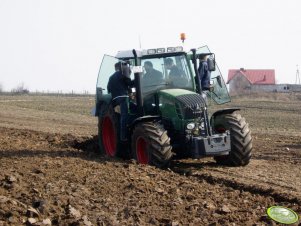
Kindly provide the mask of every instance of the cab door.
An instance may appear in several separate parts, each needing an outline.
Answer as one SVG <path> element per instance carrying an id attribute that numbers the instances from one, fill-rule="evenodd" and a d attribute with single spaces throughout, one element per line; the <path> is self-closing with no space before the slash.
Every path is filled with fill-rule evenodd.
<path id="1" fill-rule="evenodd" d="M 223 104 L 231 101 L 230 98 L 228 91 L 221 72 L 216 62 L 216 67 L 215 71 L 211 71 L 211 81 L 210 83 L 213 88 L 213 90 L 209 92 L 207 92 L 207 95 L 211 98 L 218 104 Z M 211 53 L 211 52 L 208 47 L 209 46 L 205 46 L 201 47 L 196 50 L 196 54 L 197 56 L 203 53 Z M 193 53 L 192 55 L 192 51 L 189 51 L 187 55 L 192 59 Z M 192 61 L 193 60 L 190 60 L 191 68 L 194 68 Z M 197 58 L 197 68 L 199 65 L 199 61 Z"/>
<path id="2" fill-rule="evenodd" d="M 111 75 L 115 73 L 115 64 L 119 62 L 120 60 L 114 57 L 108 55 L 104 55 L 99 71 L 98 76 L 96 87 L 97 91 L 102 94 L 108 94 L 107 87 L 108 82 Z"/>

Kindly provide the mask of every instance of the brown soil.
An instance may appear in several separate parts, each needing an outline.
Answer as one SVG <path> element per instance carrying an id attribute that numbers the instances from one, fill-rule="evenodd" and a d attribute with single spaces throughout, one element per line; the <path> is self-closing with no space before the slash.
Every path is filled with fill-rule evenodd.
<path id="1" fill-rule="evenodd" d="M 65 123 L 61 132 L 51 132 L 57 128 L 62 128 L 59 122 L 54 121 L 50 124 L 51 118 L 39 119 L 50 126 L 37 129 L 38 125 L 34 122 L 34 131 L 27 128 L 34 119 L 32 114 L 23 123 L 26 127 L 20 127 L 20 114 L 15 114 L 8 117 L 8 113 L 2 107 L 0 123 L 0 225 L 142 225 L 276 225 L 266 214 L 267 208 L 274 205 L 286 206 L 301 214 L 301 142 L 299 134 L 292 136 L 274 132 L 273 134 L 262 132 L 253 133 L 254 145 L 253 158 L 248 166 L 231 168 L 217 165 L 211 157 L 199 160 L 174 160 L 168 170 L 161 170 L 151 166 L 139 165 L 132 160 L 113 160 L 99 155 L 96 134 L 96 124 L 90 129 L 78 123 L 74 125 L 60 116 Z M 91 124 L 96 119 L 86 120 Z M 16 120 L 18 126 L 13 125 Z"/>

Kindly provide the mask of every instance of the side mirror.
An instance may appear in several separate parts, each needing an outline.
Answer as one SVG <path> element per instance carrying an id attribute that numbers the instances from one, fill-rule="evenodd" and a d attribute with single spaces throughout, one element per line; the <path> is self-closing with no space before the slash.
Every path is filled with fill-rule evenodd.
<path id="1" fill-rule="evenodd" d="M 215 71 L 216 69 L 215 58 L 211 56 L 207 58 L 207 63 L 209 72 L 210 71 Z"/>
<path id="2" fill-rule="evenodd" d="M 125 63 L 122 63 L 121 68 L 122 75 L 128 78 L 130 78 L 131 72 L 130 65 Z"/>

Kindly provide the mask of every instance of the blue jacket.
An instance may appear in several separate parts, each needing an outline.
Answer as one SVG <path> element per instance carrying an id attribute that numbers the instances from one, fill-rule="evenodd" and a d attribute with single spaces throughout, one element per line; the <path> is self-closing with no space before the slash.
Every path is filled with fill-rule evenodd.
<path id="1" fill-rule="evenodd" d="M 120 96 L 127 96 L 128 94 L 128 90 L 131 84 L 131 82 L 130 78 L 125 77 L 120 71 L 116 71 L 109 79 L 109 81 L 107 87 L 108 93 L 111 93 L 113 99 Z"/>

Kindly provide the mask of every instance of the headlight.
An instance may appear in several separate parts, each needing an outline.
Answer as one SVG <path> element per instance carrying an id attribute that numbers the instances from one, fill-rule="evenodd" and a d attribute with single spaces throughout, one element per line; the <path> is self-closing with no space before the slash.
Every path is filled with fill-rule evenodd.
<path id="1" fill-rule="evenodd" d="M 149 49 L 146 51 L 148 52 L 146 53 L 151 55 L 152 54 L 156 54 L 156 49 Z"/>
<path id="2" fill-rule="evenodd" d="M 192 130 L 195 128 L 195 123 L 191 122 L 193 123 L 188 123 L 186 127 L 187 129 Z"/>

